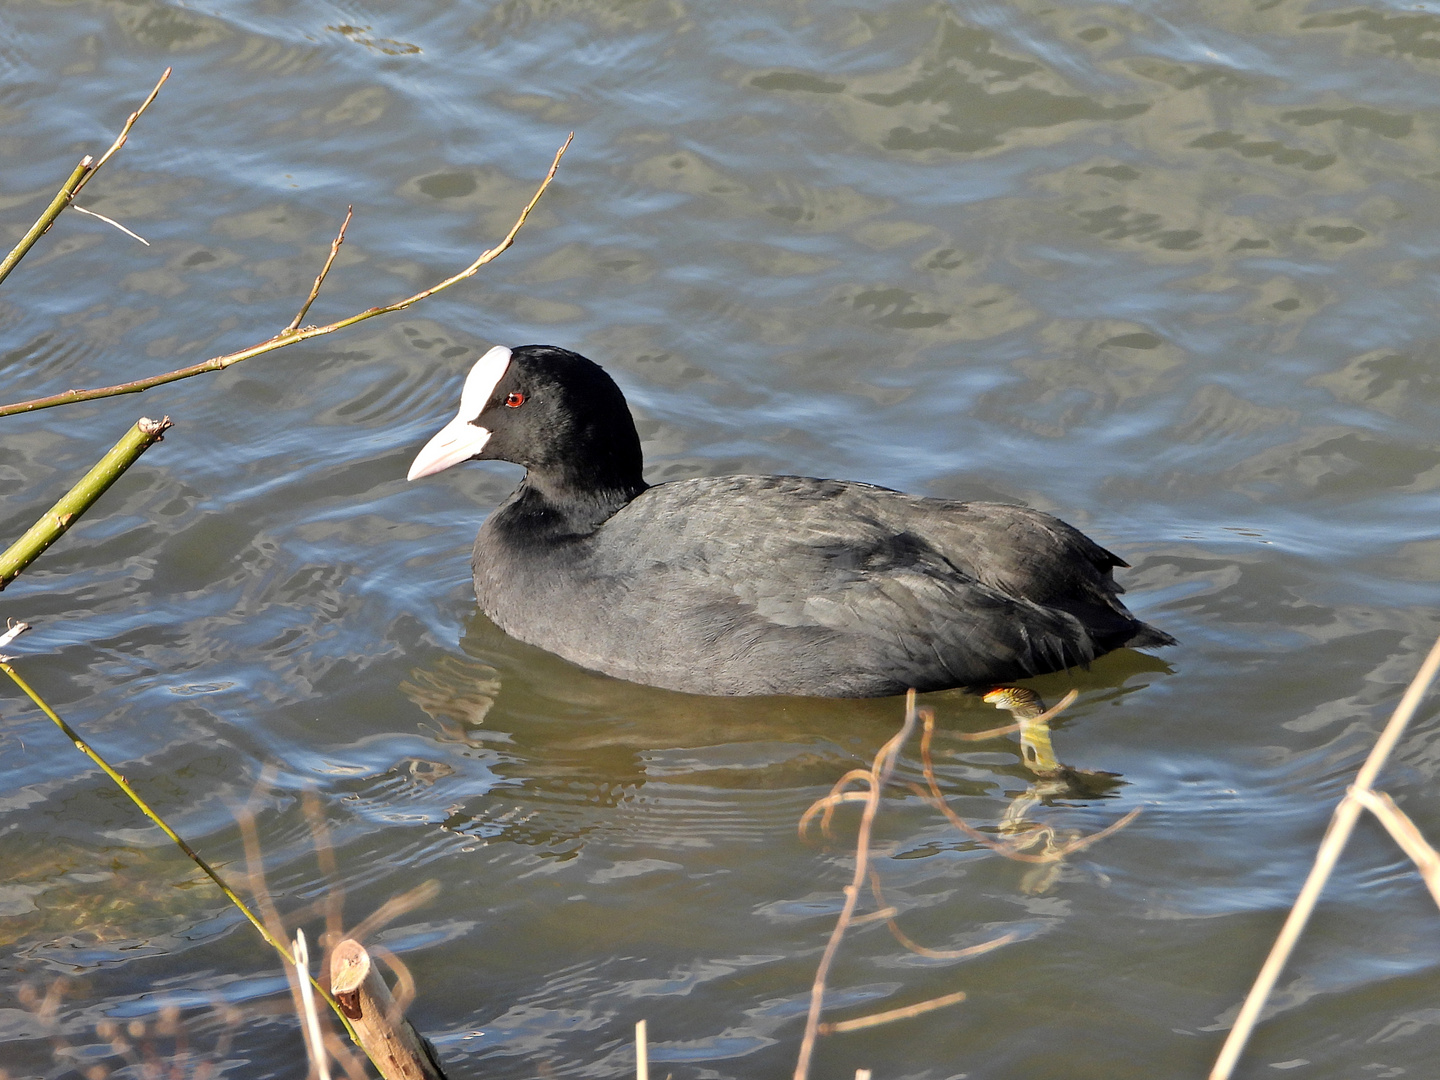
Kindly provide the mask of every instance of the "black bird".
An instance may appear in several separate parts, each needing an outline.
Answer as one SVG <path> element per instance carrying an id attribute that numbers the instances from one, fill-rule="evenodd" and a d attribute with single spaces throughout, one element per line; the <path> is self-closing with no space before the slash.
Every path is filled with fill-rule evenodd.
<path id="1" fill-rule="evenodd" d="M 587 668 L 625 679 L 696 694 L 875 696 L 958 687 L 989 687 L 1082 664 L 1116 648 L 1174 645 L 1173 637 L 1136 619 L 1119 600 L 1111 569 L 1128 565 L 1055 516 L 1015 505 L 922 498 L 863 483 L 792 476 L 722 476 L 649 485 L 643 480 L 641 444 L 621 390 L 597 364 L 562 347 L 494 347 L 476 362 L 463 385 L 459 414 L 425 445 L 408 471 L 411 481 L 470 459 L 504 459 L 528 470 L 518 488 L 482 525 L 473 550 L 474 584 L 481 609 L 505 632 Z"/>

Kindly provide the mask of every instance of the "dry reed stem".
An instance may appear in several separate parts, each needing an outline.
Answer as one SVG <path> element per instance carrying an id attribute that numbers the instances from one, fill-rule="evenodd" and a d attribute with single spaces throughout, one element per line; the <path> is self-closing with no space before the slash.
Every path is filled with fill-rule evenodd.
<path id="1" fill-rule="evenodd" d="M 335 882 L 339 880 L 339 871 L 329 830 L 320 802 L 314 790 L 307 787 L 302 794 L 301 804 L 310 828 L 318 866 L 325 880 Z M 341 888 L 327 889 L 321 900 L 325 924 L 320 943 L 323 951 L 320 960 L 320 970 L 327 973 L 330 969 L 330 951 L 344 936 L 344 923 L 343 918 L 344 894 Z"/>
<path id="2" fill-rule="evenodd" d="M 288 940 L 288 933 L 279 912 L 270 895 L 265 873 L 263 855 L 255 822 L 254 809 L 260 790 L 266 785 L 267 768 L 257 784 L 247 805 L 234 811 L 241 834 L 246 866 L 246 885 L 260 914 L 269 937 L 278 940 Z M 299 1016 L 304 1017 L 303 998 L 293 956 L 282 952 L 283 964 L 292 1001 L 292 1011 Z M 340 1013 L 337 1003 L 326 986 L 323 991 L 329 1003 Z"/>
<path id="3" fill-rule="evenodd" d="M 1344 798 L 1336 806 L 1310 872 L 1240 1010 L 1209 1075 L 1209 1080 L 1228 1080 L 1283 969 L 1305 927 L 1366 803 L 1363 793 L 1373 794 L 1373 784 L 1440 669 L 1440 637 L 1416 673 Z M 1390 822 L 1383 815 L 1381 819 L 1388 829 Z"/>
<path id="4" fill-rule="evenodd" d="M 486 250 L 467 267 L 436 284 L 415 294 L 389 304 L 370 308 L 351 316 L 326 325 L 284 330 L 263 341 L 239 351 L 214 357 L 199 363 L 158 375 L 105 387 L 66 391 L 56 394 L 0 406 L 0 418 L 71 403 L 135 393 L 209 372 L 223 370 L 244 360 L 268 353 L 298 342 L 330 334 L 374 317 L 405 309 L 436 293 L 472 276 L 481 268 L 507 250 L 556 175 L 561 159 L 573 140 L 573 131 L 557 151 L 545 177 L 504 238 L 494 247 Z"/>
<path id="5" fill-rule="evenodd" d="M 321 270 L 314 281 L 310 293 L 292 321 L 282 333 L 293 332 L 298 329 L 303 318 L 317 297 L 325 279 L 328 274 L 343 243 L 346 231 L 353 215 L 353 205 L 350 205 L 336 237 L 332 242 L 329 253 Z"/>
<path id="6" fill-rule="evenodd" d="M 866 879 L 869 863 L 870 839 L 882 792 L 892 773 L 901 747 L 914 728 L 917 716 L 915 691 L 907 692 L 905 717 L 900 731 L 883 745 L 877 753 L 869 771 L 868 792 L 857 837 L 854 874 L 851 883 L 844 888 L 845 901 L 818 965 L 812 988 L 805 1030 L 794 1074 L 794 1080 L 806 1080 L 817 1036 L 828 974 L 846 930 L 853 917 L 861 886 Z"/>
<path id="7" fill-rule="evenodd" d="M 264 868 L 263 854 L 255 822 L 255 809 L 262 791 L 269 787 L 270 768 L 266 766 L 256 783 L 247 804 L 233 810 L 241 834 L 246 863 L 246 882 L 266 928 L 261 931 L 268 941 L 288 939 L 288 935 L 282 918 L 270 895 Z M 352 1024 L 329 989 L 328 978 L 323 982 L 307 973 L 307 979 L 339 1019 L 354 1046 L 361 1045 Z M 304 1016 L 301 992 L 293 961 L 287 952 L 280 951 L 296 1015 Z M 332 1048 L 331 1055 L 349 1074 L 353 1072 L 353 1050 L 338 1054 Z M 324 954 L 327 966 L 333 946 Z M 321 972 L 329 972 L 326 966 Z"/>
<path id="8" fill-rule="evenodd" d="M 964 1001 L 968 995 L 964 992 L 960 991 L 914 1004 L 849 1020 L 821 1024 L 821 1034 L 835 1034 L 864 1029 L 915 1016 Z"/>
<path id="9" fill-rule="evenodd" d="M 805 1030 L 793 1080 L 806 1080 L 818 1034 L 854 1030 L 914 1015 L 965 999 L 963 992 L 852 1021 L 820 1024 L 828 972 L 848 927 L 884 918 L 897 941 L 918 955 L 939 959 L 960 959 L 983 954 L 1018 939 L 1015 933 L 960 950 L 932 950 L 915 942 L 900 930 L 894 919 L 897 909 L 885 903 L 878 877 L 870 863 L 871 834 L 880 799 L 898 760 L 899 752 L 919 718 L 923 722 L 922 761 L 929 790 L 910 785 L 922 798 L 936 806 L 962 831 L 1008 857 L 1031 862 L 1052 862 L 1088 847 L 1128 825 L 1141 812 L 1138 807 L 1102 831 L 1056 846 L 1053 829 L 1041 829 L 1020 841 L 998 842 L 974 829 L 950 809 L 939 790 L 929 749 L 934 731 L 933 711 L 916 709 L 914 691 L 907 695 L 905 720 L 900 732 L 881 747 L 869 769 L 851 769 L 834 784 L 829 793 L 806 809 L 797 828 L 802 839 L 818 815 L 824 835 L 828 838 L 835 807 L 847 802 L 865 803 L 857 838 L 855 875 L 843 891 L 845 900 L 816 971 Z M 879 911 L 857 918 L 854 914 L 861 885 L 868 876 Z M 1075 701 L 1079 692 L 1071 690 L 1060 703 L 1026 723 L 1047 722 Z M 1044 855 L 1026 855 L 1020 850 L 1033 844 L 1043 837 L 1051 847 Z M 1016 730 L 1019 724 L 997 730 L 1001 734 Z M 863 791 L 850 790 L 856 784 L 863 785 Z M 995 732 L 975 736 L 993 738 Z"/>
<path id="10" fill-rule="evenodd" d="M 878 910 L 862 916 L 857 916 L 851 920 L 851 926 L 856 927 L 874 922 L 893 919 L 899 913 L 899 909 L 893 906 L 881 906 Z M 872 888 L 876 885 L 878 880 L 872 866 L 871 871 Z M 877 903 L 884 905 L 884 899 L 877 895 Z"/>
<path id="11" fill-rule="evenodd" d="M 1415 864 L 1436 903 L 1440 907 L 1440 854 L 1431 846 L 1411 820 L 1386 793 L 1352 787 L 1348 793 L 1376 816 L 1406 854 Z"/>
<path id="12" fill-rule="evenodd" d="M 798 831 L 802 840 L 807 839 L 809 824 L 817 814 L 822 814 L 821 832 L 827 840 L 832 838 L 830 827 L 835 806 L 845 802 L 863 802 L 868 800 L 869 796 L 867 791 L 850 791 L 846 790 L 853 781 L 868 784 L 874 778 L 871 769 L 854 769 L 843 775 L 832 787 L 830 794 L 813 803 L 803 814 L 798 825 Z"/>

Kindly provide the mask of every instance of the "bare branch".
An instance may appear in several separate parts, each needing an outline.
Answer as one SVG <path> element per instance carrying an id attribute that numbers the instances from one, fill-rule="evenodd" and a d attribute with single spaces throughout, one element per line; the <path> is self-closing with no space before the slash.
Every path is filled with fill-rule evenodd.
<path id="1" fill-rule="evenodd" d="M 142 104 L 127 120 L 119 136 L 97 162 L 87 154 L 79 163 L 51 202 L 21 240 L 0 263 L 0 283 L 4 280 L 24 256 L 50 227 L 66 207 L 72 205 L 73 199 L 95 174 L 124 144 L 129 132 L 139 117 L 152 102 L 172 71 L 167 68 L 154 88 Z"/>
<path id="2" fill-rule="evenodd" d="M 892 773 L 902 746 L 914 728 L 917 717 L 915 691 L 907 692 L 905 717 L 901 730 L 880 748 L 869 771 L 868 794 L 857 838 L 854 874 L 851 883 L 844 888 L 844 904 L 823 953 L 814 978 L 804 1034 L 794 1074 L 794 1080 L 807 1080 L 809 1067 L 818 1033 L 828 973 L 846 931 L 852 919 L 862 885 L 868 875 L 871 834 L 882 792 Z M 841 783 L 854 776 L 852 771 Z"/>
<path id="3" fill-rule="evenodd" d="M 138 108 L 130 114 L 116 139 L 89 171 L 76 188 L 72 196 L 79 193 L 94 175 L 126 142 L 129 134 L 138 119 L 154 101 L 162 87 L 171 75 L 172 69 L 167 67 L 150 93 Z"/>
<path id="4" fill-rule="evenodd" d="M 344 240 L 345 233 L 353 214 L 353 205 L 347 207 L 347 213 L 321 270 L 315 280 L 309 295 L 292 321 L 283 333 L 293 332 L 298 329 L 303 318 L 316 298 Z"/>
<path id="5" fill-rule="evenodd" d="M 139 392 L 208 372 L 223 370 L 238 362 L 276 350 L 298 342 L 330 334 L 370 318 L 404 309 L 471 276 L 510 247 L 516 235 L 556 175 L 561 158 L 573 140 L 572 132 L 558 151 L 544 179 L 507 234 L 500 243 L 484 252 L 465 269 L 422 291 L 390 304 L 372 308 L 330 324 L 283 331 L 253 346 L 163 374 L 112 386 L 64 392 L 0 407 L 0 417 L 29 412 L 75 402 L 92 400 Z"/>

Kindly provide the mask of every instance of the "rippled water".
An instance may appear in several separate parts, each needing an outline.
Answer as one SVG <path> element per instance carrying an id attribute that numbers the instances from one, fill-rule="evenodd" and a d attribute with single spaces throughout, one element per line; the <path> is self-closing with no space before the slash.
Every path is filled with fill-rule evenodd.
<path id="1" fill-rule="evenodd" d="M 490 343 L 548 342 L 583 350 L 615 372 L 639 416 L 652 479 L 746 471 L 843 476 L 935 495 L 1019 500 L 1061 514 L 1125 557 L 1132 607 L 1183 641 L 1158 659 L 1127 652 L 1035 688 L 1083 692 L 1056 739 L 1064 759 L 1124 776 L 1106 798 L 1057 800 L 1030 813 L 1060 830 L 1097 831 L 1142 806 L 1138 821 L 1046 876 L 965 839 L 901 783 L 881 811 L 879 872 L 906 934 L 941 951 L 1015 933 L 1017 942 L 968 962 L 913 955 L 874 922 L 851 933 L 832 978 L 834 1018 L 966 990 L 962 1006 L 822 1042 L 815 1076 L 1059 1078 L 1203 1075 L 1302 877 L 1332 808 L 1437 630 L 1440 342 L 1434 309 L 1440 236 L 1440 17 L 1435 5 L 1273 0 L 1192 4 L 621 2 L 180 4 L 141 1 L 0 7 L 0 220 L 18 237 L 83 152 L 101 150 L 166 64 L 172 83 L 80 202 L 147 237 L 145 248 L 93 219 L 66 214 L 0 292 L 0 383 L 5 401 L 167 370 L 258 341 L 291 320 L 349 203 L 357 217 L 311 319 L 325 322 L 439 281 L 502 235 L 570 129 L 577 133 L 558 180 L 511 252 L 470 281 L 401 314 L 154 392 L 0 421 L 4 538 L 14 538 L 140 415 L 172 415 L 177 427 L 3 597 L 3 613 L 37 625 L 15 649 L 24 674 L 228 874 L 244 866 L 236 810 L 253 800 L 275 903 L 288 914 L 341 889 L 349 926 L 427 877 L 442 893 L 376 935 L 416 974 L 414 1017 L 459 1077 L 625 1075 L 633 1022 L 648 1019 L 655 1070 L 681 1078 L 789 1075 L 815 965 L 852 869 L 844 846 L 799 841 L 796 820 L 845 771 L 867 761 L 900 722 L 898 701 L 709 700 L 599 678 L 505 638 L 475 613 L 467 569 L 472 534 L 519 472 L 486 464 L 407 486 L 407 461 L 452 408 L 467 363 Z M 94 1030 L 180 1007 L 202 1053 L 231 1025 L 226 1076 L 300 1076 L 299 1041 L 276 965 L 235 913 L 36 711 L 9 689 L 0 721 L 0 1058 L 13 1078 L 123 1065 Z M 1368 824 L 1359 834 L 1243 1065 L 1243 1076 L 1432 1076 L 1440 973 L 1435 909 L 1394 845 Z M 999 718 L 973 697 L 936 694 L 938 778 L 959 814 L 992 826 L 1027 783 L 1014 741 L 960 742 Z M 1433 838 L 1440 745 L 1429 706 L 1382 783 Z M 72 980 L 51 1029 L 22 1005 L 18 987 Z M 301 795 L 317 794 L 339 869 L 317 864 Z M 913 746 L 899 779 L 920 779 Z"/>

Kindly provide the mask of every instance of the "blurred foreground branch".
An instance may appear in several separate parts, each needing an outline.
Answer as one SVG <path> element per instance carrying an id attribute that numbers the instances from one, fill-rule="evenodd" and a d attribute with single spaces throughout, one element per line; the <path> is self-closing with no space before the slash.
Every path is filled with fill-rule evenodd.
<path id="1" fill-rule="evenodd" d="M 969 825 L 950 808 L 938 787 L 931 754 L 934 720 L 933 710 L 916 708 L 914 691 L 907 695 L 905 720 L 900 732 L 881 747 L 870 768 L 851 769 L 804 812 L 798 826 L 803 839 L 817 817 L 823 834 L 830 839 L 833 814 L 842 804 L 856 802 L 864 804 L 856 842 L 854 876 L 844 888 L 844 904 L 816 971 L 805 1030 L 793 1080 L 806 1080 L 817 1036 L 855 1031 L 920 1015 L 966 1000 L 965 992 L 954 992 L 909 1005 L 842 1021 L 820 1023 L 828 973 L 848 928 L 883 919 L 900 945 L 920 956 L 953 961 L 977 956 L 1017 940 L 1014 932 L 961 949 L 939 950 L 923 947 L 903 933 L 896 922 L 897 908 L 886 904 L 879 877 L 871 863 L 872 832 L 883 790 L 890 781 L 901 750 L 917 723 L 922 724 L 921 753 L 922 770 L 928 786 L 908 785 L 917 795 L 943 813 L 962 833 L 1007 858 L 1052 866 L 1125 827 L 1141 812 L 1138 807 L 1107 828 L 1088 836 L 1059 837 L 1053 828 L 1027 822 L 1023 812 L 1040 799 L 1035 787 L 1014 802 L 1004 821 L 1009 828 L 1027 830 L 1021 835 L 998 840 Z M 1033 693 L 1007 687 L 1004 707 L 1020 713 L 1020 723 L 960 737 L 971 742 L 1020 730 L 1025 761 L 1055 793 L 1076 790 L 1075 783 L 1090 774 L 1055 763 L 1049 744 L 1048 722 L 1076 700 L 1079 692 L 1071 691 L 1054 709 L 1044 710 Z M 855 916 L 860 891 L 868 876 L 877 910 L 862 916 Z M 1037 744 L 1043 749 L 1037 755 L 1030 752 Z M 1016 701 L 1027 707 L 1019 711 Z"/>
<path id="2" fill-rule="evenodd" d="M 326 325 L 298 327 L 298 319 L 275 335 L 247 348 L 162 374 L 106 387 L 67 391 L 57 394 L 0 406 L 0 417 L 29 412 L 75 402 L 86 401 L 139 392 L 204 373 L 223 370 L 234 364 L 305 340 L 330 334 L 368 319 L 407 308 L 474 275 L 478 270 L 507 250 L 556 175 L 561 160 L 574 138 L 573 131 L 558 150 L 545 177 L 505 237 L 495 246 L 483 252 L 469 266 L 428 288 L 390 304 L 374 307 Z M 309 299 L 299 313 L 301 318 L 313 301 L 343 239 L 343 226 Z"/>
<path id="3" fill-rule="evenodd" d="M 270 934 L 264 924 L 237 895 L 206 860 L 202 857 L 159 816 L 122 776 L 64 720 L 44 700 L 20 675 L 10 664 L 8 658 L 0 658 L 0 668 L 65 735 L 77 748 L 99 766 L 139 809 L 173 841 L 222 891 L 287 963 L 293 964 L 293 959 L 286 945 Z M 339 1010 L 333 998 L 325 988 L 315 983 L 316 988 L 331 1006 Z"/>
<path id="4" fill-rule="evenodd" d="M 832 794 L 856 795 L 865 802 L 856 843 L 855 870 L 851 883 L 844 888 L 844 904 L 817 968 L 812 988 L 805 1030 L 794 1074 L 794 1080 L 807 1080 L 810 1063 L 819 1030 L 828 973 L 847 929 L 853 918 L 861 888 L 868 874 L 870 842 L 874 820 L 878 812 L 881 794 L 893 771 L 901 749 L 916 724 L 915 691 L 907 692 L 905 717 L 901 730 L 881 747 L 869 770 L 855 769 L 841 778 Z M 843 791 L 852 781 L 864 785 L 863 793 Z M 813 806 L 801 821 L 802 831 L 814 810 Z"/>
<path id="5" fill-rule="evenodd" d="M 141 418 L 119 442 L 64 496 L 19 539 L 0 555 L 0 591 L 4 588 L 36 558 L 52 544 L 151 446 L 162 439 L 164 432 L 173 426 L 168 416 L 158 421 Z"/>
<path id="6" fill-rule="evenodd" d="M 128 118 L 119 135 L 98 161 L 87 154 L 79 163 L 47 207 L 21 240 L 0 263 L 0 283 L 4 280 L 18 263 L 55 221 L 63 210 L 72 204 L 75 197 L 98 171 L 125 143 L 134 124 L 154 100 L 172 72 L 168 67 L 145 100 Z"/>
<path id="7" fill-rule="evenodd" d="M 129 782 L 96 751 L 21 677 L 5 656 L 0 656 L 0 668 L 82 752 L 95 762 L 126 795 L 156 825 L 211 879 L 284 961 L 288 975 L 297 974 L 304 982 L 291 985 L 305 1006 L 297 1009 L 310 1046 L 319 1054 L 322 1042 L 308 989 L 313 989 L 331 1007 L 354 1044 L 362 1048 L 385 1080 L 445 1080 L 433 1048 L 403 1017 L 404 1008 L 414 995 L 414 981 L 398 959 L 380 949 L 381 956 L 399 973 L 401 1002 L 395 1000 L 355 937 L 431 898 L 438 889 L 432 880 L 387 903 L 337 948 L 329 963 L 335 985 L 334 993 L 308 972 L 308 949 L 292 951 L 283 938 L 288 937 L 265 884 L 256 836 L 242 818 L 251 887 L 264 918 L 257 916 L 217 872 L 136 792 Z M 345 1065 L 347 1056 L 338 1040 L 324 1050 Z M 0 637 L 2 648 L 27 627 L 22 622 Z M 366 981 L 366 989 L 348 1001 L 343 996 L 359 989 L 358 981 Z M 370 1030 L 362 1037 L 359 1023 L 352 1024 L 352 1018 L 363 1019 Z M 339 975 L 343 970 L 359 977 L 347 981 Z M 359 1064 L 346 1073 L 357 1077 Z"/>
<path id="8" fill-rule="evenodd" d="M 1440 637 L 1436 640 L 1346 794 L 1335 809 L 1312 868 L 1235 1021 L 1209 1076 L 1211 1080 L 1229 1080 L 1267 1001 L 1364 809 L 1372 811 L 1416 864 L 1436 900 L 1440 904 L 1440 857 L 1387 795 L 1372 786 L 1440 669 Z"/>

